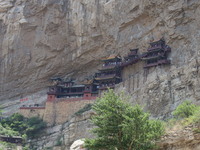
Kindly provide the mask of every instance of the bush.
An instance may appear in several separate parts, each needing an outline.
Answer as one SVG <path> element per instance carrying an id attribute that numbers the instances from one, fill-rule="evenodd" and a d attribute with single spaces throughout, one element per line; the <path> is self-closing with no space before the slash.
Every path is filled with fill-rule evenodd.
<path id="1" fill-rule="evenodd" d="M 189 116 L 190 117 L 184 118 L 184 120 L 182 122 L 183 125 L 186 126 L 190 124 L 196 123 L 194 124 L 199 123 L 200 123 L 200 107 L 196 106 L 196 110 L 194 111 L 193 115 Z"/>
<path id="2" fill-rule="evenodd" d="M 46 126 L 46 123 L 41 119 L 37 117 L 27 118 L 23 117 L 21 114 L 15 113 L 10 117 L 2 120 L 1 123 L 4 128 L 9 128 L 13 130 L 18 133 L 24 137 L 28 136 L 28 138 L 30 138 L 37 137 Z"/>
<path id="3" fill-rule="evenodd" d="M 9 127 L 7 126 L 8 127 L 3 127 L 0 123 L 0 135 L 13 136 L 17 136 L 20 134 L 18 132 L 13 130 Z"/>
<path id="4" fill-rule="evenodd" d="M 173 113 L 174 117 L 179 119 L 188 118 L 190 116 L 195 115 L 193 114 L 197 111 L 198 107 L 190 102 L 189 101 L 185 101 L 177 107 Z"/>

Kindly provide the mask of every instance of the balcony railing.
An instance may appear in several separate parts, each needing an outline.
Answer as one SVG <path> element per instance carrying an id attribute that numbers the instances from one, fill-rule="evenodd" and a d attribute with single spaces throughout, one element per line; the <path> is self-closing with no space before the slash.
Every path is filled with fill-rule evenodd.
<path id="1" fill-rule="evenodd" d="M 145 68 L 151 67 L 163 64 L 170 64 L 170 60 L 164 59 L 162 60 L 158 60 L 157 62 L 153 63 L 145 64 L 147 65 L 143 67 Z"/>
<path id="2" fill-rule="evenodd" d="M 83 94 L 83 90 L 82 92 L 69 92 L 63 91 L 65 92 L 47 92 L 47 94 L 52 95 L 79 95 Z"/>
<path id="3" fill-rule="evenodd" d="M 109 88 L 114 89 L 115 87 L 115 85 L 111 85 L 103 86 L 101 85 L 99 88 L 99 90 L 107 90 Z"/>
<path id="4" fill-rule="evenodd" d="M 158 64 L 158 62 L 154 63 L 146 64 L 147 65 L 143 67 L 145 68 L 147 68 L 151 67 L 159 65 Z"/>
<path id="5" fill-rule="evenodd" d="M 152 51 L 160 49 L 164 49 L 163 50 L 165 49 L 160 45 L 152 47 L 151 47 L 146 50 L 148 51 Z"/>
<path id="6" fill-rule="evenodd" d="M 101 70 L 114 69 L 116 67 L 120 67 L 121 62 L 117 64 L 114 64 L 107 65 L 101 66 L 103 67 L 99 70 Z"/>
<path id="7" fill-rule="evenodd" d="M 157 59 L 161 56 L 159 55 L 153 55 L 155 56 L 150 56 L 144 57 L 141 59 L 146 60 Z"/>
<path id="8" fill-rule="evenodd" d="M 138 62 L 139 60 L 139 58 L 133 58 L 127 61 L 125 61 L 120 65 L 123 67 L 130 65 L 131 65 Z"/>
<path id="9" fill-rule="evenodd" d="M 115 74 L 111 74 L 109 75 L 101 75 L 95 78 L 96 80 L 100 80 L 109 79 L 116 77 L 120 77 Z"/>
<path id="10" fill-rule="evenodd" d="M 96 100 L 97 96 L 92 96 L 90 97 L 77 97 L 63 98 L 56 98 L 55 101 L 64 101 L 69 102 L 76 101 L 89 100 Z"/>

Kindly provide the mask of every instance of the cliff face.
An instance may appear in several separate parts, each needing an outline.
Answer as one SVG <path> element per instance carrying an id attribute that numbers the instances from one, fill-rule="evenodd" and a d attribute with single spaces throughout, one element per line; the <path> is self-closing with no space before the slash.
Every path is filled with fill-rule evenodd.
<path id="1" fill-rule="evenodd" d="M 156 114 L 160 113 L 166 105 L 171 111 L 171 104 L 177 104 L 182 100 L 189 99 L 196 100 L 200 100 L 199 89 L 199 74 L 200 48 L 199 44 L 200 38 L 199 26 L 200 4 L 199 0 L 171 0 L 167 1 L 159 0 L 127 0 L 125 1 L 119 0 L 42 0 L 0 0 L 0 96 L 1 102 L 6 103 L 14 99 L 30 95 L 47 87 L 49 77 L 56 75 L 63 75 L 77 77 L 81 80 L 86 76 L 91 75 L 96 71 L 99 64 L 99 59 L 114 53 L 123 55 L 127 53 L 129 49 L 138 47 L 142 53 L 148 46 L 148 42 L 154 40 L 164 37 L 167 43 L 172 49 L 170 57 L 171 61 L 171 65 L 163 68 L 163 66 L 144 71 L 142 62 L 125 69 L 123 77 L 130 78 L 134 76 L 135 81 L 131 80 L 131 85 L 136 87 L 131 89 L 124 88 L 131 92 L 133 98 L 152 108 L 152 112 Z M 166 114 L 170 110 L 164 110 Z"/>
<path id="2" fill-rule="evenodd" d="M 94 113 L 93 111 L 87 111 L 82 114 L 73 117 L 67 122 L 61 125 L 53 126 L 55 127 L 50 127 L 46 129 L 46 134 L 37 139 L 33 140 L 29 143 L 32 147 L 32 149 L 37 148 L 37 150 L 42 150 L 46 148 L 47 149 L 48 148 L 54 150 L 71 150 L 70 145 L 75 141 L 79 143 L 73 144 L 77 146 L 73 149 L 79 150 L 78 144 L 82 145 L 84 143 L 79 140 L 81 139 L 90 138 L 94 136 L 89 130 L 90 130 L 94 127 L 89 120 Z M 167 129 L 165 134 L 160 140 L 156 142 L 157 148 L 154 149 L 157 150 L 199 150 L 200 148 L 200 135 L 199 131 L 200 127 L 199 124 L 193 125 L 195 124 L 184 127 L 181 125 L 176 125 L 171 128 Z M 80 150 L 82 150 L 82 148 L 80 148 Z"/>
<path id="3" fill-rule="evenodd" d="M 200 137 L 200 133 L 198 132 L 199 128 L 199 125 L 190 125 L 188 126 L 183 128 L 183 127 L 174 126 L 174 130 L 173 128 L 169 131 L 166 132 L 168 133 L 164 136 L 162 138 L 157 144 L 159 148 L 155 150 L 199 150 L 200 148 L 200 143 L 199 141 Z"/>
<path id="4" fill-rule="evenodd" d="M 90 138 L 94 135 L 90 134 L 92 133 L 87 131 L 91 130 L 94 127 L 89 120 L 94 113 L 95 112 L 89 111 L 86 112 L 77 116 L 72 117 L 69 121 L 61 125 L 53 126 L 55 127 L 50 127 L 45 130 L 46 134 L 44 136 L 40 136 L 40 138 L 29 141 L 29 143 L 32 149 L 36 148 L 38 150 L 43 150 L 49 148 L 49 149 L 58 150 L 68 150 L 70 149 L 70 145 L 75 141 L 79 139 L 88 138 Z"/>

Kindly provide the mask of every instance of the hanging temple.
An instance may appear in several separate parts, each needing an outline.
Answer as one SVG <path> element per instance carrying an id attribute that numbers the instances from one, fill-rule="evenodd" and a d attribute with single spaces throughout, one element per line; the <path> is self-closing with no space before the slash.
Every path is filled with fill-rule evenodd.
<path id="1" fill-rule="evenodd" d="M 149 47 L 145 53 L 139 54 L 138 49 L 131 49 L 129 53 L 122 59 L 120 56 L 112 55 L 108 58 L 102 59 L 103 64 L 102 66 L 94 76 L 92 79 L 88 80 L 85 81 L 80 84 L 76 84 L 75 82 L 76 81 L 71 79 L 67 80 L 58 77 L 54 77 L 50 79 L 53 85 L 49 86 L 49 90 L 47 93 L 47 101 L 53 101 L 56 99 L 63 98 L 67 99 L 72 100 L 72 98 L 77 99 L 92 99 L 98 97 L 98 95 L 109 88 L 114 89 L 116 84 L 118 84 L 123 81 L 122 80 L 122 74 L 123 68 L 127 67 L 127 66 L 135 64 L 140 61 L 144 61 L 145 62 L 144 69 L 148 69 L 148 68 L 160 65 L 169 64 L 170 64 L 170 60 L 168 59 L 168 55 L 171 50 L 171 48 L 167 45 L 166 44 L 164 39 L 160 39 L 160 40 L 153 42 L 149 43 L 150 45 Z"/>

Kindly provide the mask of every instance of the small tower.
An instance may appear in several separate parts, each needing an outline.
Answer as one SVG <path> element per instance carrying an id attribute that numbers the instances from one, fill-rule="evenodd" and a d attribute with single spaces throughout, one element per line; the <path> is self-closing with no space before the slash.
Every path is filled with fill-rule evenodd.
<path id="1" fill-rule="evenodd" d="M 127 56 L 125 58 L 124 56 L 124 61 L 123 61 L 121 66 L 124 67 L 129 66 L 127 65 L 131 65 L 137 63 L 140 59 L 139 55 L 138 54 L 138 49 L 131 49 Z"/>
<path id="2" fill-rule="evenodd" d="M 60 94 L 62 89 L 61 88 L 61 87 L 57 85 L 55 86 L 49 86 L 49 91 L 47 93 L 48 97 L 47 98 L 48 101 L 52 101 L 56 99 L 57 97 L 58 99 L 59 94 Z"/>
<path id="3" fill-rule="evenodd" d="M 171 50 L 171 48 L 165 44 L 165 43 L 164 39 L 160 39 L 159 41 L 152 42 L 150 43 L 150 47 L 148 48 L 146 53 L 142 54 L 142 61 L 143 59 L 146 63 L 144 67 L 145 68 L 147 68 L 159 65 L 166 64 L 170 64 L 170 60 L 167 59 L 168 54 Z"/>
<path id="4" fill-rule="evenodd" d="M 62 82 L 62 79 L 58 77 L 53 77 L 49 80 L 51 80 L 51 84 L 53 85 L 49 86 L 49 91 L 47 93 L 47 101 L 54 101 L 58 96 L 61 91 L 60 83 Z"/>
<path id="5" fill-rule="evenodd" d="M 114 85 L 120 83 L 122 79 L 121 74 L 121 58 L 117 56 L 111 56 L 107 58 L 102 60 L 104 63 L 101 69 L 99 69 L 99 73 L 96 73 L 95 75 L 95 79 L 98 84 L 99 82 L 99 90 L 107 90 L 108 88 L 112 88 L 112 89 L 116 86 Z"/>
<path id="6" fill-rule="evenodd" d="M 98 84 L 93 81 L 95 80 L 92 79 L 90 80 L 83 81 L 85 82 L 83 83 L 85 86 L 84 92 L 84 96 L 82 97 L 94 97 L 98 96 L 98 85 L 97 87 Z"/>

